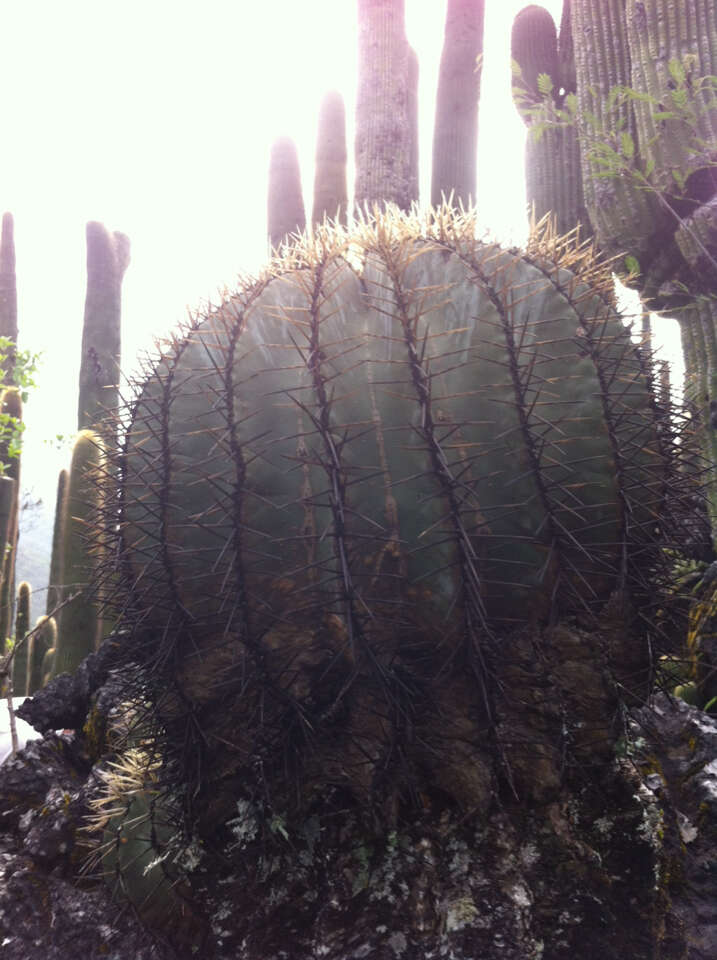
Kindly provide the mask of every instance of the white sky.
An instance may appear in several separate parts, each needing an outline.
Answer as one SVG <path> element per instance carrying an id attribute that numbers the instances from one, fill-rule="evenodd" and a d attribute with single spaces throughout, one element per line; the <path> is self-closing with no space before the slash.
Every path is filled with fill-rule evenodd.
<path id="1" fill-rule="evenodd" d="M 93 218 L 130 235 L 133 257 L 125 277 L 123 297 L 123 367 L 131 372 L 138 350 L 149 347 L 153 335 L 165 333 L 194 307 L 233 280 L 238 272 L 256 270 L 266 255 L 266 180 L 270 143 L 277 135 L 291 135 L 298 144 L 309 210 L 317 107 L 326 89 L 340 89 L 347 105 L 349 155 L 352 151 L 356 64 L 356 0 L 61 0 L 15 0 L 0 7 L 0 96 L 1 100 L 0 209 L 14 213 L 21 346 L 46 353 L 36 394 L 28 407 L 24 476 L 40 496 L 53 499 L 57 470 L 69 456 L 58 459 L 44 440 L 74 430 L 85 278 L 85 222 Z M 510 100 L 510 25 L 524 0 L 487 0 L 479 140 L 478 205 L 482 222 L 498 236 L 519 243 L 525 233 L 524 128 Z M 406 0 L 408 34 L 420 60 L 421 198 L 427 197 L 437 70 L 442 41 L 445 0 Z M 559 23 L 561 0 L 543 2 Z"/>

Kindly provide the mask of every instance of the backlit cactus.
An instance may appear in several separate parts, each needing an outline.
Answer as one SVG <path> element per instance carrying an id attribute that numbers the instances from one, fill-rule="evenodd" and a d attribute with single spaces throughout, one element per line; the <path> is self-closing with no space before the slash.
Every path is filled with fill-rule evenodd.
<path id="1" fill-rule="evenodd" d="M 355 155 L 356 171 L 354 201 L 360 211 L 375 204 L 393 203 L 406 211 L 418 197 L 416 89 L 418 77 L 416 58 L 406 38 L 404 0 L 358 0 L 359 24 L 359 65 L 356 116 Z"/>
<path id="2" fill-rule="evenodd" d="M 478 106 L 482 65 L 484 13 L 484 0 L 449 0 L 447 8 L 444 41 L 439 73 L 434 131 L 431 197 L 432 204 L 436 206 L 452 195 L 454 203 L 469 207 L 476 199 L 476 180 L 478 121 Z"/>
<path id="3" fill-rule="evenodd" d="M 543 7 L 532 5 L 522 10 L 515 19 L 512 31 L 512 54 L 515 70 L 513 81 L 514 102 L 528 128 L 525 163 L 527 201 L 537 220 L 548 214 L 554 215 L 558 233 L 566 233 L 580 224 L 583 238 L 589 235 L 590 227 L 584 204 L 580 153 L 576 125 L 558 122 L 559 111 L 565 110 L 569 95 L 575 93 L 575 73 L 571 32 L 567 4 L 564 10 L 559 38 L 551 15 Z M 545 91 L 540 90 L 539 81 L 541 74 L 547 78 Z"/>
<path id="4" fill-rule="evenodd" d="M 129 262 L 129 241 L 126 235 L 118 232 L 110 233 L 100 222 L 89 222 L 86 229 L 87 245 L 87 285 L 84 317 L 78 403 L 78 429 L 96 428 L 109 416 L 113 415 L 118 406 L 119 371 L 121 352 L 121 287 L 123 276 Z"/>
<path id="5" fill-rule="evenodd" d="M 108 516 L 120 516 L 123 626 L 130 637 L 127 656 L 146 670 L 142 696 L 152 698 L 168 755 L 178 760 L 211 808 L 221 806 L 215 784 L 249 757 L 293 737 L 308 723 L 314 738 L 340 720 L 346 742 L 321 760 L 322 776 L 370 798 L 378 763 L 393 735 L 390 703 L 418 684 L 412 696 L 426 705 L 423 725 L 437 708 L 465 745 L 442 760 L 421 760 L 462 803 L 484 802 L 492 762 L 520 770 L 526 756 L 505 762 L 511 747 L 488 747 L 485 732 L 505 726 L 508 743 L 517 736 L 504 717 L 503 676 L 502 650 L 517 630 L 543 630 L 570 617 L 599 631 L 609 605 L 621 626 L 604 665 L 594 650 L 597 690 L 572 744 L 597 737 L 609 752 L 617 703 L 648 677 L 647 647 L 635 637 L 628 609 L 653 604 L 656 572 L 679 495 L 670 490 L 675 449 L 663 432 L 646 360 L 614 310 L 610 272 L 589 253 L 546 233 L 534 237 L 528 255 L 475 240 L 475 221 L 443 208 L 424 221 L 389 214 L 349 232 L 319 229 L 260 280 L 247 284 L 169 345 L 137 392 L 121 463 L 120 503 L 107 502 Z M 195 782 L 197 751 L 204 757 L 202 783 Z M 618 687 L 604 687 L 605 669 L 617 678 Z"/>
<path id="6" fill-rule="evenodd" d="M 345 109 L 343 99 L 337 91 L 330 91 L 323 99 L 319 110 L 312 218 L 313 223 L 322 223 L 325 217 L 332 221 L 337 218 L 345 224 L 348 211 L 346 168 L 347 156 L 345 124 Z"/>
<path id="7" fill-rule="evenodd" d="M 278 138 L 272 145 L 270 158 L 267 217 L 269 246 L 271 250 L 277 249 L 293 235 L 304 230 L 306 223 L 298 158 L 295 144 L 288 137 Z"/>

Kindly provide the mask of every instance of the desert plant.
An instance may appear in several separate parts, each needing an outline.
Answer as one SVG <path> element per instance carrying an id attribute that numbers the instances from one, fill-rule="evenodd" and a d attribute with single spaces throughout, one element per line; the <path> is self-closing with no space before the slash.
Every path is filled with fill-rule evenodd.
<path id="1" fill-rule="evenodd" d="M 78 429 L 97 429 L 107 416 L 115 413 L 118 404 L 119 376 L 121 353 L 121 287 L 123 276 L 129 262 L 129 240 L 123 233 L 109 233 L 101 223 L 89 222 L 86 227 L 87 249 L 87 284 L 83 328 L 78 405 Z"/>
<path id="2" fill-rule="evenodd" d="M 63 601 L 74 594 L 78 594 L 59 611 L 56 650 L 53 662 L 53 676 L 66 672 L 73 672 L 84 658 L 97 648 L 100 628 L 100 620 L 91 585 L 94 563 L 92 540 L 101 541 L 101 529 L 94 530 L 99 508 L 99 475 L 104 463 L 104 445 L 99 435 L 84 429 L 79 433 L 75 442 L 60 526 L 60 594 Z"/>
<path id="3" fill-rule="evenodd" d="M 45 662 L 45 657 L 48 650 L 54 650 L 57 639 L 57 629 L 55 617 L 45 615 L 38 618 L 29 640 L 28 653 L 28 679 L 27 694 L 31 695 L 43 686 L 44 680 L 44 674 L 50 672 L 49 664 Z"/>
<path id="4" fill-rule="evenodd" d="M 454 203 L 469 207 L 476 200 L 478 115 L 483 44 L 484 0 L 449 0 L 447 8 L 444 40 L 439 73 L 434 131 L 431 194 L 431 203 L 438 207 L 444 199 L 452 197 Z"/>
<path id="5" fill-rule="evenodd" d="M 300 767 L 302 736 L 314 740 L 340 717 L 345 740 L 340 769 L 331 751 L 323 759 L 323 784 L 340 782 L 371 803 L 382 758 L 400 732 L 391 716 L 403 684 L 426 704 L 422 728 L 437 701 L 450 714 L 435 680 L 445 670 L 460 687 L 460 710 L 476 718 L 471 761 L 486 777 L 494 762 L 532 791 L 530 767 L 504 744 L 490 746 L 504 709 L 499 639 L 575 618 L 599 632 L 613 598 L 620 598 L 608 667 L 618 685 L 573 708 L 595 759 L 609 755 L 616 704 L 647 681 L 648 668 L 629 607 L 649 609 L 662 551 L 681 493 L 669 481 L 677 444 L 665 442 L 646 360 L 613 308 L 611 273 L 589 251 L 546 234 L 534 237 L 528 255 L 476 241 L 475 222 L 443 208 L 425 222 L 391 213 L 348 234 L 321 228 L 260 281 L 248 284 L 197 323 L 158 359 L 153 375 L 139 385 L 122 458 L 121 550 L 128 649 L 139 664 L 170 755 L 193 783 L 190 793 L 221 809 L 219 783 L 240 760 L 269 749 Z M 479 803 L 483 793 L 465 782 L 465 756 L 458 751 L 436 775 L 446 791 Z M 193 781 L 197 750 L 204 756 L 202 784 Z M 218 705 L 238 696 L 231 717 Z"/>
<path id="6" fill-rule="evenodd" d="M 25 641 L 30 629 L 30 608 L 31 588 L 29 583 L 23 581 L 18 588 L 17 595 L 14 638 L 15 652 L 13 663 L 12 682 L 14 695 L 20 697 L 28 695 L 29 665 L 28 648 L 30 643 Z"/>
<path id="7" fill-rule="evenodd" d="M 550 213 L 555 219 L 556 228 L 561 235 L 580 225 L 582 237 L 590 236 L 590 226 L 584 204 L 580 153 L 576 125 L 572 121 L 576 105 L 575 88 L 575 69 L 568 3 L 564 7 L 559 38 L 552 17 L 544 8 L 534 5 L 524 8 L 514 20 L 511 43 L 513 63 L 513 96 L 515 104 L 529 131 L 526 141 L 526 190 L 529 207 L 538 220 Z"/>

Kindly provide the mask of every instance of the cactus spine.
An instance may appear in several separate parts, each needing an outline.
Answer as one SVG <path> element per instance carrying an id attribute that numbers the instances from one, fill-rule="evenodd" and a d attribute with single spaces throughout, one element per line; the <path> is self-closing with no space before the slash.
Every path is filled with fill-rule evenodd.
<path id="1" fill-rule="evenodd" d="M 129 259 L 129 239 L 120 232 L 109 233 L 101 223 L 89 222 L 86 229 L 87 249 L 87 286 L 83 328 L 78 407 L 78 429 L 97 428 L 108 416 L 113 417 L 118 405 L 119 373 L 121 354 L 121 284 Z"/>
<path id="2" fill-rule="evenodd" d="M 53 676 L 66 672 L 73 672 L 85 656 L 94 651 L 98 642 L 99 621 L 97 607 L 90 593 L 89 583 L 92 575 L 94 559 L 91 541 L 93 526 L 97 524 L 99 504 L 99 486 L 98 473 L 104 464 L 104 445 L 99 435 L 88 430 L 80 431 L 74 446 L 61 525 L 60 542 L 61 587 L 63 599 L 74 593 L 79 594 L 59 612 L 58 635 L 53 666 Z"/>
<path id="3" fill-rule="evenodd" d="M 298 158 L 296 147 L 292 140 L 284 137 L 278 139 L 272 144 L 269 171 L 268 206 L 268 236 L 271 250 L 278 250 L 289 237 L 304 230 L 306 223 Z"/>
<path id="4" fill-rule="evenodd" d="M 439 74 L 434 132 L 431 201 L 436 207 L 453 193 L 454 203 L 469 206 L 476 200 L 478 112 L 483 44 L 484 0 L 449 0 L 446 13 L 445 34 Z"/>
<path id="5" fill-rule="evenodd" d="M 41 616 L 37 620 L 29 641 L 28 654 L 28 681 L 27 694 L 31 695 L 43 686 L 45 674 L 50 672 L 50 668 L 46 666 L 45 658 L 48 650 L 54 650 L 57 637 L 57 629 L 55 617 Z"/>
<path id="6" fill-rule="evenodd" d="M 29 672 L 29 659 L 28 644 L 26 637 L 29 631 L 31 590 L 30 584 L 24 581 L 18 586 L 15 623 L 15 638 L 16 650 L 13 660 L 13 691 L 15 696 L 26 696 L 29 692 L 28 688 Z"/>

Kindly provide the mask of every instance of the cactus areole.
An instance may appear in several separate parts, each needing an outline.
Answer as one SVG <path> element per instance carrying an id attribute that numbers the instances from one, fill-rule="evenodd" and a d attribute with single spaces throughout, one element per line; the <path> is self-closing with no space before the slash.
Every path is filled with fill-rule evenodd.
<path id="1" fill-rule="evenodd" d="M 126 580 L 138 621 L 156 632 L 158 663 L 182 640 L 189 700 L 214 694 L 192 688 L 192 661 L 215 649 L 222 671 L 251 651 L 261 659 L 279 631 L 309 629 L 318 632 L 330 653 L 356 663 L 417 629 L 430 631 L 436 642 L 480 649 L 480 639 L 520 625 L 598 612 L 616 588 L 625 589 L 638 566 L 647 571 L 663 514 L 666 466 L 645 363 L 613 306 L 609 271 L 556 240 L 551 260 L 537 239 L 528 255 L 476 240 L 474 221 L 442 210 L 425 223 L 390 212 L 349 232 L 323 228 L 195 322 L 165 349 L 135 399 L 122 462 L 121 531 Z"/>

